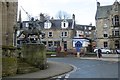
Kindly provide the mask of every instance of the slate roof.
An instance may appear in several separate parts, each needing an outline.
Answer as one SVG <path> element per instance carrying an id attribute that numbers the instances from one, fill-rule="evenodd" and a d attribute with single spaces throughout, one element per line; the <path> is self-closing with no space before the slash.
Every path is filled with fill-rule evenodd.
<path id="1" fill-rule="evenodd" d="M 85 30 L 89 30 L 89 27 L 91 27 L 91 30 L 95 30 L 95 26 L 87 25 L 80 25 L 76 24 L 75 28 L 76 30 L 80 30 L 84 31 L 86 26 L 87 29 Z"/>
<path id="2" fill-rule="evenodd" d="M 52 20 L 48 20 L 53 24 L 52 25 L 50 29 L 61 29 L 61 23 L 64 19 L 59 20 L 61 19 L 50 19 Z M 73 19 L 66 19 L 66 20 L 69 24 L 68 23 L 68 28 L 66 29 L 72 29 L 72 27 Z M 41 29 L 44 29 L 44 24 L 47 20 L 43 21 L 45 22 L 38 21 L 39 26 L 40 24 Z M 25 23 L 29 23 L 31 21 L 23 21 L 23 25 L 24 24 L 23 26 L 25 26 L 24 22 Z"/>
<path id="3" fill-rule="evenodd" d="M 97 9 L 96 15 L 95 19 L 105 18 L 109 16 L 109 11 L 113 10 L 112 9 L 112 5 L 107 5 L 109 6 L 99 6 Z"/>
<path id="4" fill-rule="evenodd" d="M 56 19 L 52 20 L 49 21 L 52 23 L 52 27 L 50 28 L 55 29 L 61 29 L 61 21 L 62 23 L 63 19 L 62 20 L 58 19 L 54 20 Z M 67 21 L 69 24 L 68 23 L 68 28 L 71 29 L 72 27 L 73 20 L 71 19 L 67 19 Z"/>

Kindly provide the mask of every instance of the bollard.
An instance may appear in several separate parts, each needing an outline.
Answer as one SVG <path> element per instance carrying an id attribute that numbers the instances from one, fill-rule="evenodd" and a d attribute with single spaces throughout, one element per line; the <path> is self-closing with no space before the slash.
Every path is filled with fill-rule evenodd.
<path id="1" fill-rule="evenodd" d="M 80 55 L 80 52 L 77 52 L 77 56 L 79 59 Z"/>

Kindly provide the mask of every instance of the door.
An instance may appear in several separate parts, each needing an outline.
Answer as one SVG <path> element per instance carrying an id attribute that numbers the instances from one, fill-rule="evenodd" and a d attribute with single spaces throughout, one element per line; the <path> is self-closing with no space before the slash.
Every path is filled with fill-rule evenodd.
<path id="1" fill-rule="evenodd" d="M 67 41 L 64 41 L 64 50 L 67 51 Z"/>

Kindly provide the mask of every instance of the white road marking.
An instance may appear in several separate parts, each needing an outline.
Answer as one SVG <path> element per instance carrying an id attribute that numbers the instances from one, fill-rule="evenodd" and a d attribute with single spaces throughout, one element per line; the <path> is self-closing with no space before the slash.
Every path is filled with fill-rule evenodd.
<path id="1" fill-rule="evenodd" d="M 57 78 L 62 78 L 62 76 L 58 76 Z"/>
<path id="2" fill-rule="evenodd" d="M 74 68 L 73 69 L 72 71 L 62 75 L 54 77 L 52 78 L 63 78 L 61 77 L 69 78 L 70 74 L 76 71 L 77 69 L 77 67 L 71 64 L 68 65 L 70 65 Z"/>
<path id="3" fill-rule="evenodd" d="M 71 64 L 70 64 L 73 68 L 74 69 L 70 72 L 66 74 L 65 73 L 65 78 L 69 78 L 70 74 L 73 73 L 77 70 L 77 67 Z"/>
<path id="4" fill-rule="evenodd" d="M 66 74 L 65 78 L 69 78 L 70 74 Z"/>

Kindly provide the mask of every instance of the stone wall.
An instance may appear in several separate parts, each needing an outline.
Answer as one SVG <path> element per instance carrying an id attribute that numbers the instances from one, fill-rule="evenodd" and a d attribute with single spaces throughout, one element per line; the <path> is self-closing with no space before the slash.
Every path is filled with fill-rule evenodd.
<path id="1" fill-rule="evenodd" d="M 4 77 L 5 76 L 9 76 L 16 75 L 17 71 L 17 58 L 9 57 L 6 57 L 2 58 L 2 76 Z"/>
<path id="2" fill-rule="evenodd" d="M 27 63 L 28 63 L 37 67 L 41 69 L 43 69 L 47 68 L 47 64 L 46 61 L 47 63 L 46 54 L 46 50 L 44 45 L 42 44 L 31 43 L 27 44 L 23 44 L 22 49 L 22 53 L 23 57 Z"/>
<path id="3" fill-rule="evenodd" d="M 12 46 L 2 46 L 2 75 L 3 77 L 7 76 L 16 75 L 17 71 L 17 59 L 15 55 L 15 52 L 16 48 Z"/>

